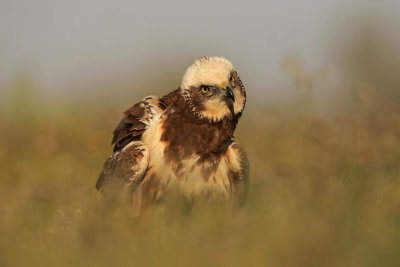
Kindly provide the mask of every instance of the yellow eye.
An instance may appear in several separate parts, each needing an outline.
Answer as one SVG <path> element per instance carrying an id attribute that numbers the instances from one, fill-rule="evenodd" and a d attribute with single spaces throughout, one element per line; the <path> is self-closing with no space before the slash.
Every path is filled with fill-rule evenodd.
<path id="1" fill-rule="evenodd" d="M 235 79 L 232 75 L 230 78 L 231 83 L 232 82 L 236 81 L 235 80 Z"/>
<path id="2" fill-rule="evenodd" d="M 202 93 L 204 93 L 204 94 L 208 92 L 209 90 L 209 88 L 205 86 L 202 86 L 201 89 Z"/>

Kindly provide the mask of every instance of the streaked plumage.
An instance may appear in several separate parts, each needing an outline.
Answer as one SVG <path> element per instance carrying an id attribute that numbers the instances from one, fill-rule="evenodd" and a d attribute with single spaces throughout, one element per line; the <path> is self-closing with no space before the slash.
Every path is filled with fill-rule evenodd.
<path id="1" fill-rule="evenodd" d="M 114 154 L 108 158 L 95 186 L 107 198 L 123 196 L 133 202 L 135 213 L 139 214 L 142 209 L 161 199 L 169 192 L 183 195 L 189 199 L 204 198 L 211 200 L 220 199 L 244 203 L 247 194 L 248 174 L 249 165 L 243 148 L 232 140 L 234 131 L 245 106 L 246 98 L 245 89 L 234 67 L 228 60 L 218 57 L 206 57 L 195 61 L 185 72 L 180 87 L 162 98 L 147 97 L 126 111 L 122 120 L 114 131 Z"/>

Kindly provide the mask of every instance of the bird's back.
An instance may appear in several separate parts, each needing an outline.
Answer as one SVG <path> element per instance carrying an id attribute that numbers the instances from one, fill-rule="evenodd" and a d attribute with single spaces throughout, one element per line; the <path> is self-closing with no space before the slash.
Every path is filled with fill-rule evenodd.
<path id="1" fill-rule="evenodd" d="M 160 98 L 152 96 L 147 97 L 133 106 L 128 109 L 124 112 L 124 116 L 116 128 L 113 132 L 112 144 L 115 144 L 114 148 L 114 152 L 120 150 L 129 143 L 133 141 L 138 141 L 142 139 L 142 136 L 145 131 L 150 128 L 151 124 L 171 105 L 176 101 L 178 90 L 175 90 L 167 95 Z"/>

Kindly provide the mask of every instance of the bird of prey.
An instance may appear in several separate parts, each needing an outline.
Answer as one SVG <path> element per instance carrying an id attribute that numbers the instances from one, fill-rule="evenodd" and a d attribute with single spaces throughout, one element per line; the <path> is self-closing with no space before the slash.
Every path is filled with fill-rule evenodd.
<path id="1" fill-rule="evenodd" d="M 246 104 L 246 91 L 232 63 L 223 57 L 204 57 L 197 60 L 186 70 L 179 88 L 160 98 L 148 96 L 124 112 L 124 117 L 113 132 L 114 153 L 107 159 L 97 182 L 96 187 L 106 199 L 123 196 L 131 202 L 137 215 L 145 208 L 154 204 L 168 194 L 180 194 L 191 201 L 200 198 L 211 201 L 219 199 L 223 202 L 243 204 L 247 197 L 249 165 L 246 154 L 242 146 L 233 140 L 233 134 Z"/>

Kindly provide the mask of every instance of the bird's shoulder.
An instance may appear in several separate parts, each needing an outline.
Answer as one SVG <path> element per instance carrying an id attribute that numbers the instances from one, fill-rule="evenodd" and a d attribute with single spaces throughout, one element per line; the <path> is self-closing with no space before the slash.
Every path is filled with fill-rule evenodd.
<path id="1" fill-rule="evenodd" d="M 239 176 L 243 176 L 248 174 L 249 166 L 249 161 L 246 153 L 244 149 L 240 144 L 236 142 L 232 142 L 228 147 L 227 152 L 226 154 L 231 165 L 231 167 L 232 171 L 236 172 Z"/>
<path id="2" fill-rule="evenodd" d="M 173 104 L 179 97 L 179 88 L 162 97 L 148 96 L 125 111 L 122 119 L 113 132 L 112 144 L 115 144 L 114 148 L 114 152 L 119 151 L 132 141 L 140 141 L 143 134 L 149 127 L 153 121 L 154 118 L 160 115 Z"/>
<path id="3" fill-rule="evenodd" d="M 246 153 L 244 149 L 240 144 L 236 142 L 232 142 L 228 148 L 226 156 L 228 157 L 229 167 L 230 170 L 229 175 L 230 180 L 232 184 L 234 197 L 236 203 L 240 206 L 244 205 L 247 199 L 248 192 L 249 176 L 249 161 Z"/>

